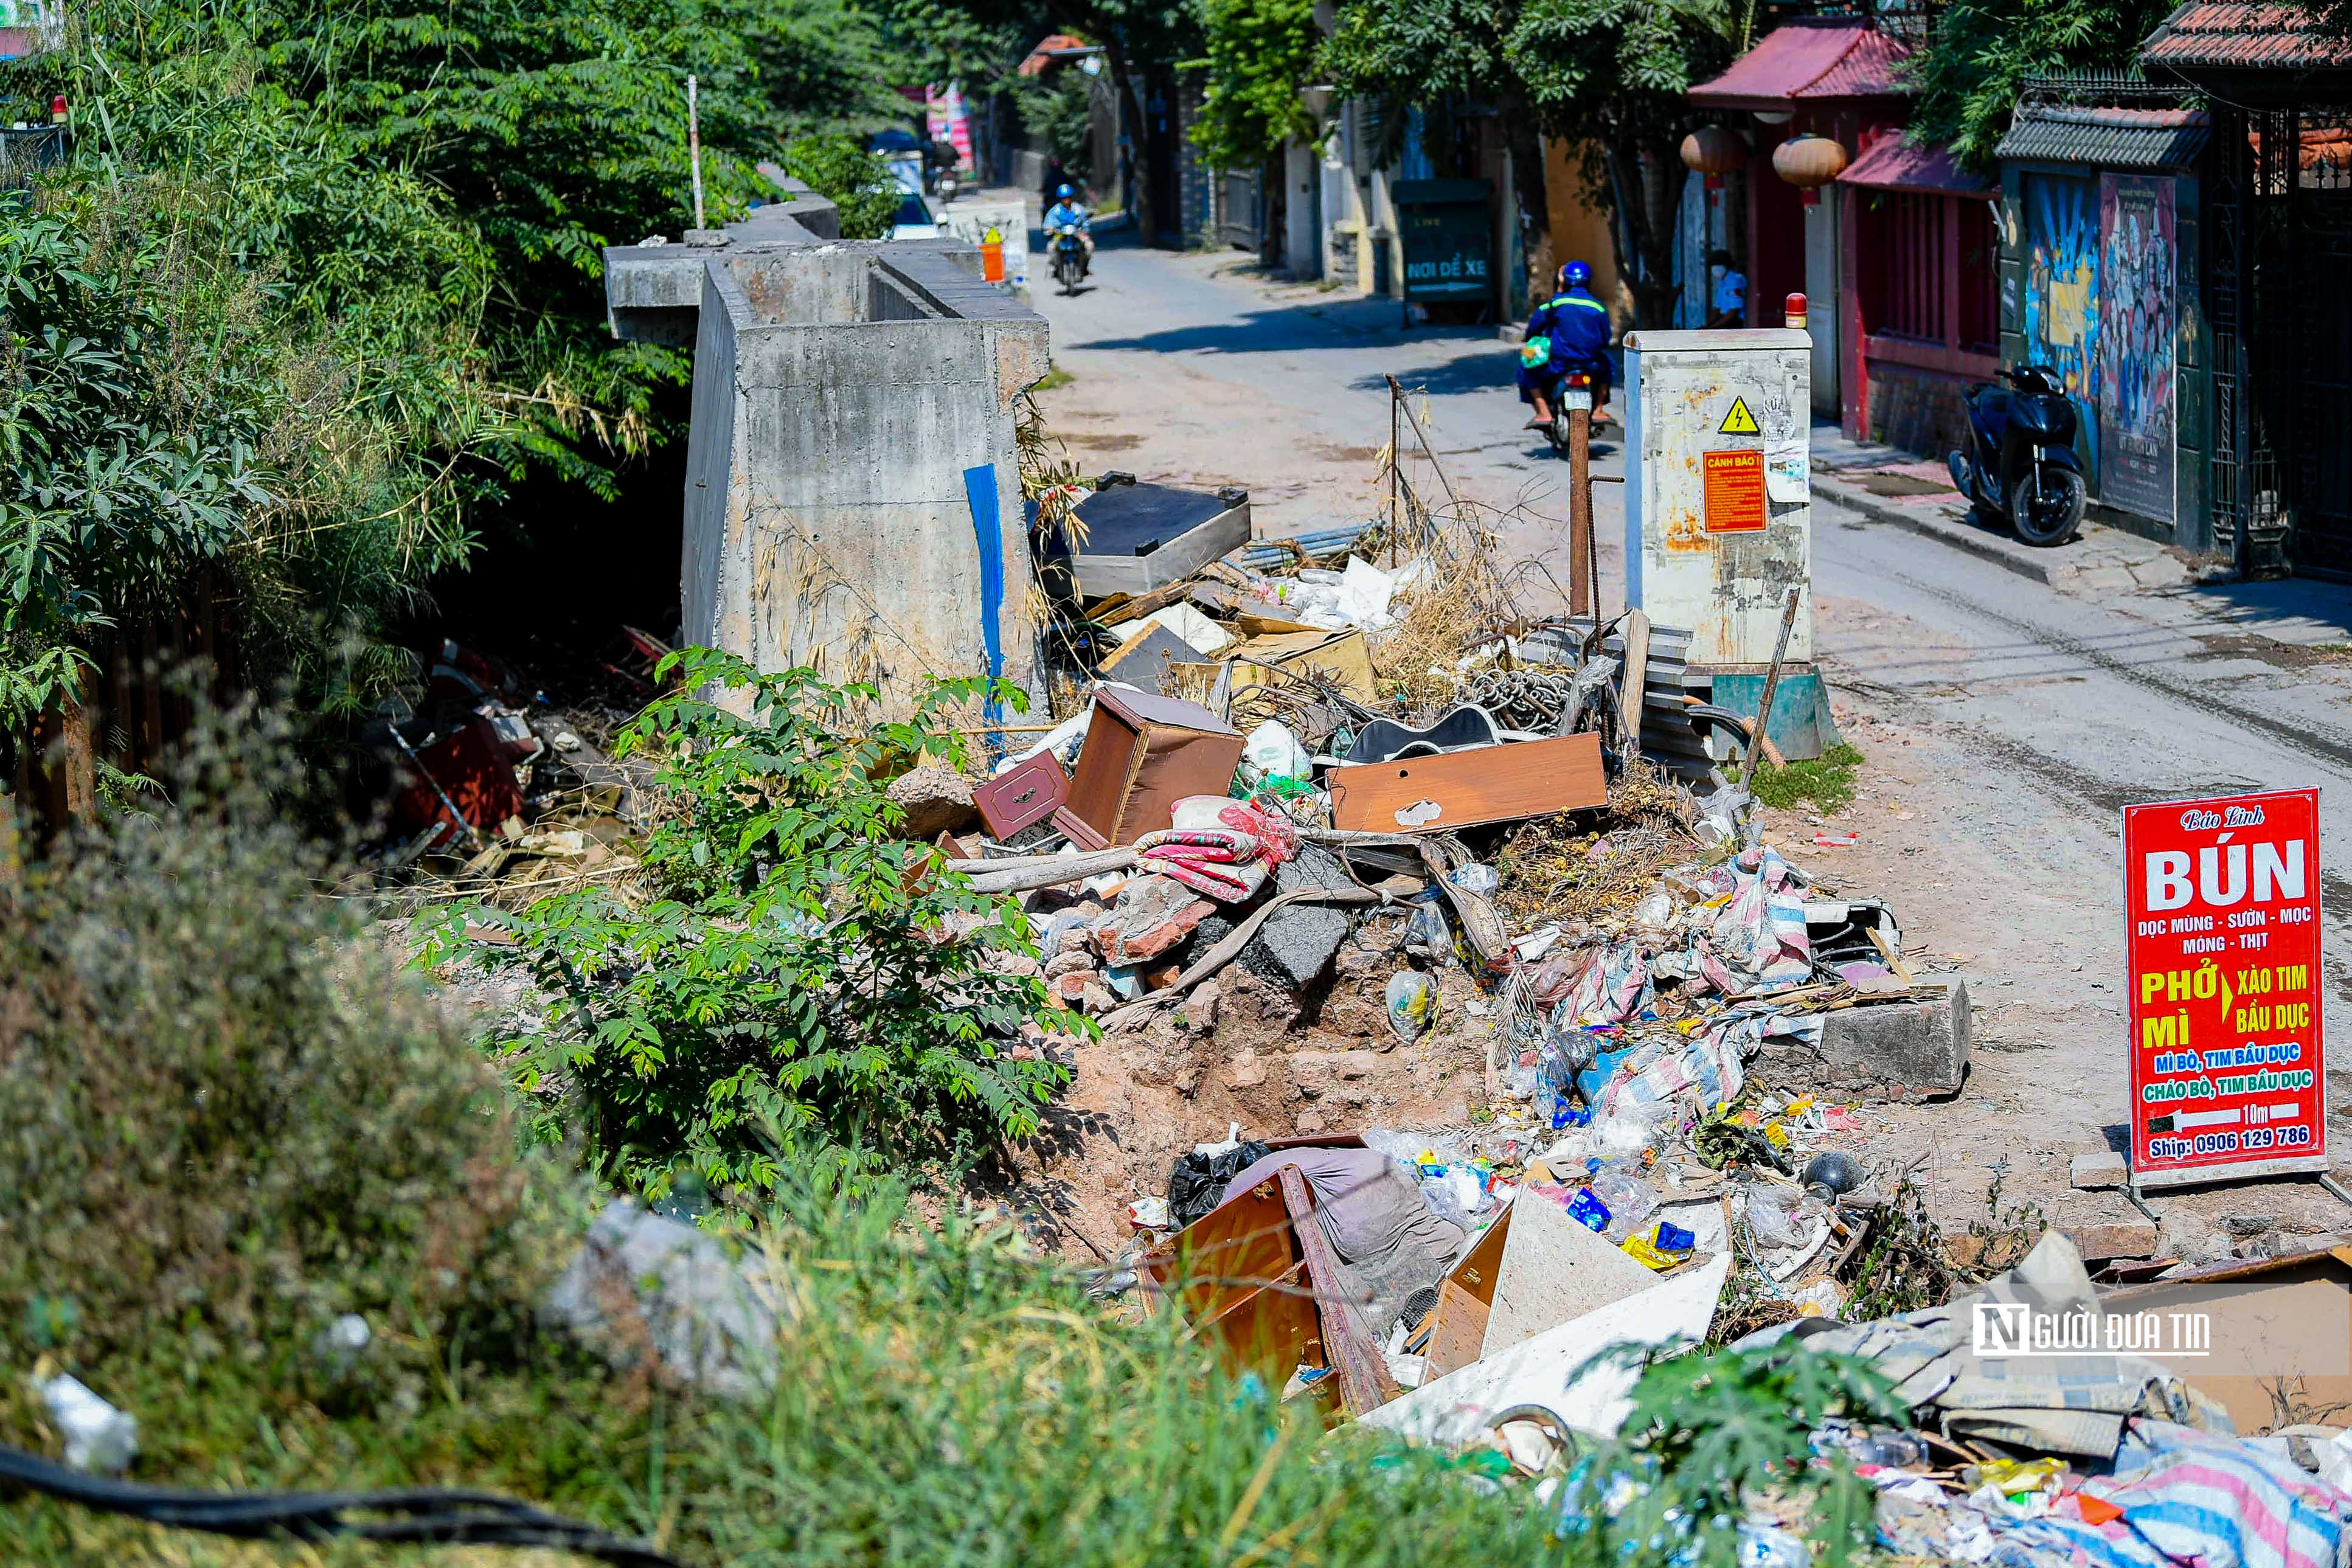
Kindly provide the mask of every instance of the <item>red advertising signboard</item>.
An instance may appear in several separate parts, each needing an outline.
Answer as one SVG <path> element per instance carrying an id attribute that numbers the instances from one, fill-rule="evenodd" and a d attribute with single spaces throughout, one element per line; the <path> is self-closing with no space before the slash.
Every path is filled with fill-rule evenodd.
<path id="1" fill-rule="evenodd" d="M 2140 1188 L 2327 1168 L 2322 1014 L 2317 790 L 2309 789 L 2125 806 L 2123 814 L 2128 941 L 2132 1180 Z"/>

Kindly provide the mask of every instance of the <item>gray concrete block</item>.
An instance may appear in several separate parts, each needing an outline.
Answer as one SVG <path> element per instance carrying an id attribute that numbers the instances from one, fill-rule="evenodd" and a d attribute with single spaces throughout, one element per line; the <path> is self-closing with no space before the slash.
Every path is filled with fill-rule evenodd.
<path id="1" fill-rule="evenodd" d="M 1777 1089 L 1858 1094 L 1867 1099 L 1903 1100 L 1956 1093 L 1962 1085 L 1972 1036 L 1966 985 L 1958 984 L 1943 999 L 1857 1006 L 1829 1014 L 1819 1044 L 1786 1039 L 1767 1039 L 1750 1074 Z"/>
<path id="2" fill-rule="evenodd" d="M 1294 996 L 1309 989 L 1324 977 L 1355 925 L 1348 910 L 1341 906 L 1297 903 L 1274 913 L 1235 961 L 1236 966 Z M 1346 888 L 1353 883 L 1335 856 L 1318 847 L 1307 844 L 1293 860 L 1277 868 L 1269 884 L 1272 894 L 1307 887 Z M 1224 906 L 1201 921 L 1182 952 L 1187 963 L 1219 942 L 1249 915 L 1254 906 Z"/>
<path id="3" fill-rule="evenodd" d="M 2083 1191 L 2122 1188 L 2128 1181 L 2128 1166 L 2123 1155 L 2110 1152 L 2101 1152 L 2075 1156 L 2070 1163 L 2070 1180 L 2073 1186 Z"/>

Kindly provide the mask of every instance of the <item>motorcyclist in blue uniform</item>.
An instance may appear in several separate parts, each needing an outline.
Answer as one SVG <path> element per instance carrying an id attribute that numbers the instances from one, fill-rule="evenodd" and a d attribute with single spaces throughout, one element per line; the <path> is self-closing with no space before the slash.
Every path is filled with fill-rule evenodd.
<path id="1" fill-rule="evenodd" d="M 1070 184 L 1061 184 L 1055 193 L 1056 202 L 1044 213 L 1042 226 L 1049 250 L 1055 237 L 1065 231 L 1076 236 L 1081 246 L 1081 277 L 1089 272 L 1095 246 L 1090 230 L 1091 216 L 1077 198 L 1077 193 Z"/>
<path id="2" fill-rule="evenodd" d="M 1550 425 L 1554 416 L 1553 401 L 1563 380 L 1574 373 L 1591 377 L 1594 421 L 1601 422 L 1612 373 L 1606 353 L 1612 329 L 1607 307 L 1587 289 L 1591 269 L 1581 260 L 1571 260 L 1559 268 L 1558 292 L 1530 313 L 1517 380 L 1521 401 L 1532 405 L 1536 416 L 1527 427 L 1538 430 Z M 1530 365 L 1527 357 L 1539 340 L 1549 343 L 1549 355 Z"/>

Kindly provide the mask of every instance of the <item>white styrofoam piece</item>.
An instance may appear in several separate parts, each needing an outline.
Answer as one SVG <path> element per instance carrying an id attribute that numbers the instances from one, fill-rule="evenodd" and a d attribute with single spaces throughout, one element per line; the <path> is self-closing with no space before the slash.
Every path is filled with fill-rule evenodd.
<path id="1" fill-rule="evenodd" d="M 1644 1265 L 1584 1226 L 1560 1203 L 1538 1193 L 1513 1205 L 1513 1225 L 1506 1237 L 1480 1356 L 1485 1359 L 1548 1330 L 1654 1287 L 1656 1276 Z"/>

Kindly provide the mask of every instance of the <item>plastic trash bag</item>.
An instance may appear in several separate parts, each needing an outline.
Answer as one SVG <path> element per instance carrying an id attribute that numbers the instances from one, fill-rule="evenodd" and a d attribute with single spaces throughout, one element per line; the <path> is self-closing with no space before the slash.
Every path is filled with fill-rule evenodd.
<path id="1" fill-rule="evenodd" d="M 1801 1189 L 1758 1182 L 1748 1189 L 1747 1215 L 1749 1226 L 1759 1245 L 1771 1249 L 1799 1247 L 1807 1237 L 1798 1214 L 1804 1203 L 1804 1195 Z"/>
<path id="2" fill-rule="evenodd" d="M 1230 1148 L 1210 1155 L 1197 1151 L 1181 1155 L 1174 1163 L 1169 1183 L 1168 1205 L 1171 1218 L 1180 1230 L 1210 1213 L 1223 1199 L 1225 1188 L 1236 1174 L 1269 1152 L 1265 1142 L 1251 1141 L 1236 1142 Z"/>
<path id="3" fill-rule="evenodd" d="M 1384 997 L 1387 1019 L 1391 1031 L 1402 1040 L 1416 1040 L 1434 1025 L 1440 1009 L 1440 991 L 1428 974 L 1406 969 L 1391 975 L 1385 987 Z"/>
<path id="4" fill-rule="evenodd" d="M 1311 767 L 1308 752 L 1288 728 L 1276 721 L 1266 721 L 1251 732 L 1245 743 L 1244 757 L 1264 777 L 1303 781 L 1310 776 Z"/>

